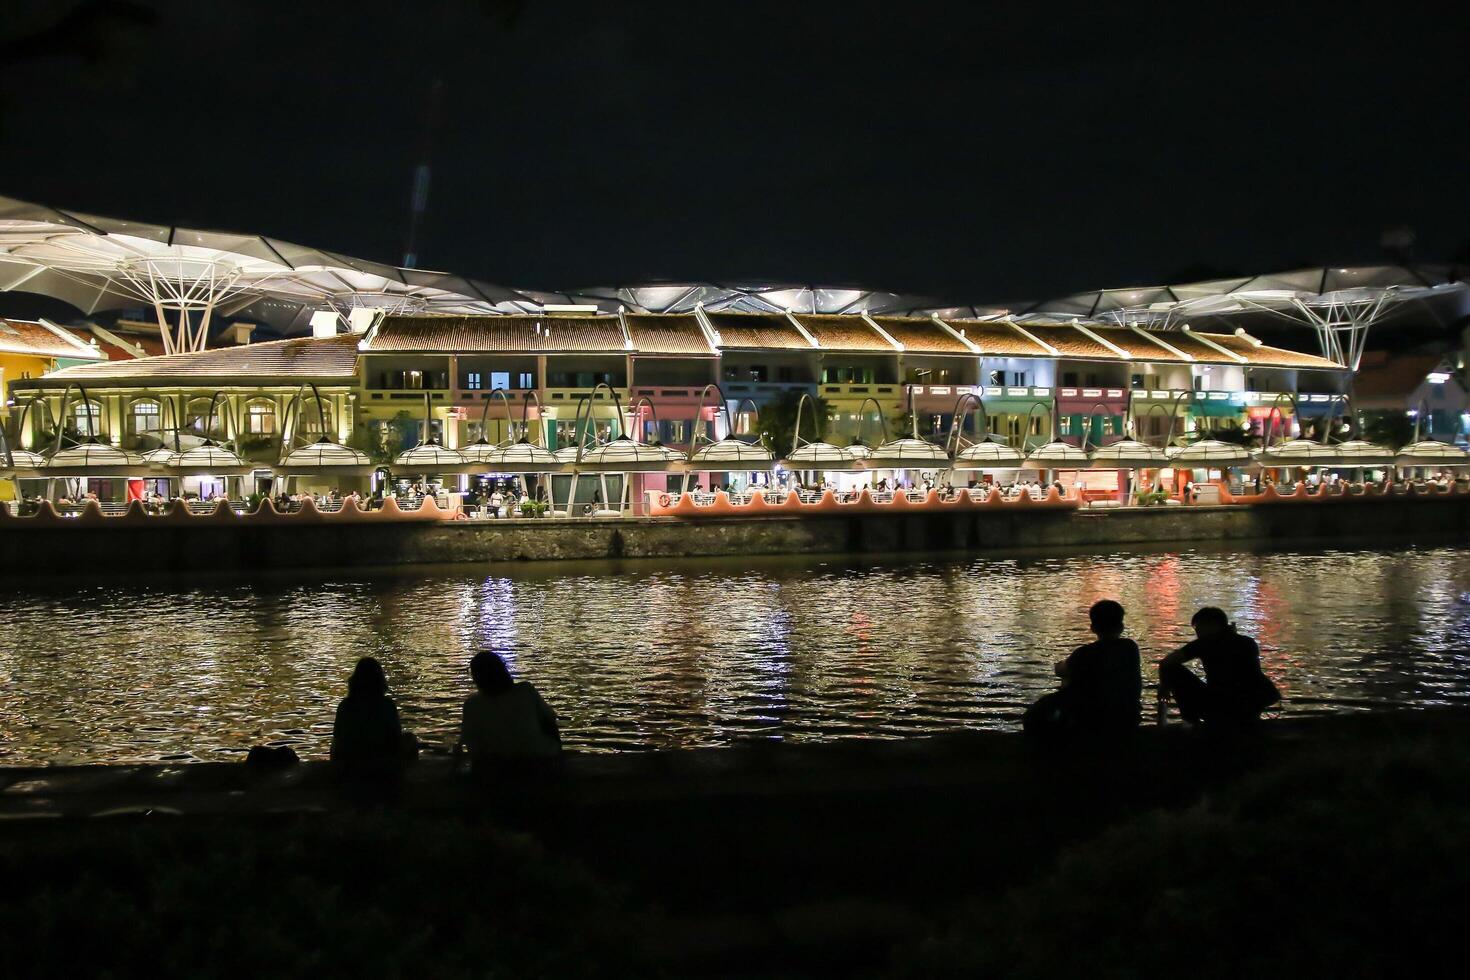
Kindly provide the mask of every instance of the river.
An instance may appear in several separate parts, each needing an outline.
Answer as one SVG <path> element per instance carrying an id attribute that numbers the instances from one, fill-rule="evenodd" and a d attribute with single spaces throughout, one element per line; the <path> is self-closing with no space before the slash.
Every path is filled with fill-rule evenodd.
<path id="1" fill-rule="evenodd" d="M 1096 599 L 1115 596 L 1128 608 L 1128 629 L 1151 662 L 1188 637 L 1188 617 L 1200 604 L 1222 605 L 1261 645 L 1266 667 L 1287 696 L 1286 714 L 1465 702 L 1470 696 L 1470 549 L 1255 551 L 1201 549 L 883 561 L 776 559 L 436 567 L 384 571 L 143 580 L 6 581 L 0 604 L 0 765 L 237 759 L 255 743 L 292 744 L 305 759 L 326 756 L 334 706 L 356 658 L 372 654 L 384 662 L 406 726 L 434 745 L 452 744 L 472 651 L 488 647 L 509 651 L 514 671 L 537 684 L 560 715 L 567 745 L 595 752 L 714 746 L 758 739 L 823 740 L 857 736 L 900 737 L 962 728 L 1015 728 L 1023 706 L 1053 685 L 1051 662 L 1087 639 L 1085 609 Z"/>

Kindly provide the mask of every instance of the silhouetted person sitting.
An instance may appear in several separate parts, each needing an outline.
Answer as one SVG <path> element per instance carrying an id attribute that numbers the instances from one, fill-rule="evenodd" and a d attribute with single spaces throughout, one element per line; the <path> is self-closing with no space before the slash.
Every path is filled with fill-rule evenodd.
<path id="1" fill-rule="evenodd" d="M 1090 626 L 1098 640 L 1078 648 L 1054 667 L 1064 684 L 1059 690 L 1042 697 L 1025 713 L 1024 726 L 1028 733 L 1040 735 L 1059 735 L 1073 732 L 1095 734 L 1128 732 L 1138 726 L 1142 688 L 1141 655 L 1135 642 L 1122 636 L 1124 625 L 1124 608 L 1115 600 L 1100 600 L 1089 609 Z"/>
<path id="2" fill-rule="evenodd" d="M 348 682 L 348 696 L 340 702 L 335 717 L 330 757 L 343 771 L 356 774 L 379 773 L 395 769 L 417 755 L 417 743 L 413 736 L 402 731 L 396 704 L 388 695 L 388 685 L 382 666 L 374 657 L 360 658 Z"/>
<path id="3" fill-rule="evenodd" d="M 1159 665 L 1159 697 L 1161 702 L 1172 695 L 1185 721 L 1215 725 L 1244 723 L 1256 720 L 1264 709 L 1280 700 L 1280 693 L 1261 668 L 1259 648 L 1254 640 L 1238 633 L 1222 609 L 1205 606 L 1193 616 L 1191 622 L 1197 638 L 1169 654 Z M 1204 678 L 1197 677 L 1186 665 L 1197 659 L 1202 662 Z"/>
<path id="4" fill-rule="evenodd" d="M 477 691 L 464 702 L 461 735 L 454 754 L 468 750 L 472 767 L 476 772 L 533 769 L 560 758 L 561 742 L 556 716 L 532 684 L 515 680 L 503 660 L 494 652 L 482 651 L 471 660 L 470 669 Z"/>

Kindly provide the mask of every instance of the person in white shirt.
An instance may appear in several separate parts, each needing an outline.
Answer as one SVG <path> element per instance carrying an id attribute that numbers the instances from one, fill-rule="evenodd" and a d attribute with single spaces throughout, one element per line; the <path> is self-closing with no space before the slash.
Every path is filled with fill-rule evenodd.
<path id="1" fill-rule="evenodd" d="M 461 737 L 453 750 L 456 758 L 468 750 L 472 769 L 478 772 L 509 768 L 522 768 L 528 763 L 550 764 L 560 757 L 562 746 L 556 716 L 532 684 L 515 680 L 504 662 L 496 653 L 486 650 L 471 659 L 470 669 L 477 691 L 466 700 L 463 708 Z"/>

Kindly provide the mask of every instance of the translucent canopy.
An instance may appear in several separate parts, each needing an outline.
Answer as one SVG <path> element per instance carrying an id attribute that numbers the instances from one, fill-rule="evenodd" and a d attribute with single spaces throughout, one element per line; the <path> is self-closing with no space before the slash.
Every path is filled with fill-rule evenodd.
<path id="1" fill-rule="evenodd" d="M 1204 439 L 1181 448 L 1176 452 L 1169 454 L 1172 462 L 1179 465 L 1238 466 L 1244 466 L 1252 464 L 1254 460 L 1250 452 L 1244 446 L 1208 439 Z"/>
<path id="2" fill-rule="evenodd" d="M 1335 446 L 1341 461 L 1335 465 L 1350 466 L 1384 466 L 1393 464 L 1396 454 L 1391 448 L 1363 440 L 1348 440 Z"/>
<path id="3" fill-rule="evenodd" d="M 314 443 L 294 449 L 283 459 L 279 469 L 312 471 L 327 470 L 371 470 L 371 461 L 366 454 L 341 444 L 333 442 L 324 436 Z"/>
<path id="4" fill-rule="evenodd" d="M 466 446 L 461 447 L 459 451 L 466 461 L 472 464 L 479 463 L 499 453 L 503 447 L 489 442 L 484 436 Z"/>
<path id="5" fill-rule="evenodd" d="M 1125 439 L 1103 446 L 1095 448 L 1090 454 L 1091 463 L 1095 468 L 1106 469 L 1148 469 L 1161 467 L 1167 465 L 1167 458 L 1163 450 L 1129 439 Z"/>
<path id="6" fill-rule="evenodd" d="M 497 472 L 520 473 L 552 472 L 561 470 L 565 463 L 550 451 L 525 440 L 507 446 L 499 447 L 476 443 L 466 449 L 464 455 L 474 466 Z"/>
<path id="7" fill-rule="evenodd" d="M 1002 443 L 991 441 L 983 441 L 961 450 L 956 454 L 953 467 L 957 470 L 1012 469 L 1021 467 L 1025 459 L 1020 450 Z"/>
<path id="8" fill-rule="evenodd" d="M 865 460 L 871 457 L 873 450 L 865 443 L 855 439 L 851 444 L 844 448 L 855 460 Z"/>
<path id="9" fill-rule="evenodd" d="M 142 474 L 145 470 L 145 465 L 139 456 L 98 441 L 90 441 L 58 450 L 46 463 L 44 469 L 48 476 L 126 475 L 132 473 Z"/>
<path id="10" fill-rule="evenodd" d="M 172 467 L 177 463 L 180 453 L 170 449 L 165 446 L 160 446 L 141 455 L 141 460 L 148 466 Z"/>
<path id="11" fill-rule="evenodd" d="M 557 449 L 553 454 L 556 460 L 562 463 L 570 463 L 576 461 L 580 448 L 578 445 L 574 444 Z M 593 447 L 589 447 L 587 451 L 590 452 Z"/>
<path id="12" fill-rule="evenodd" d="M 173 465 L 177 471 L 201 475 L 232 475 L 249 471 L 252 467 L 236 453 L 207 440 L 200 446 L 187 450 L 180 455 Z"/>
<path id="13" fill-rule="evenodd" d="M 1450 444 L 1432 440 L 1425 440 L 1403 447 L 1398 453 L 1394 461 L 1400 466 L 1454 466 L 1470 464 L 1470 456 L 1464 449 Z"/>
<path id="14" fill-rule="evenodd" d="M 684 453 L 659 445 L 637 443 L 625 435 L 617 437 L 606 443 L 586 450 L 576 465 L 576 469 L 600 472 L 627 472 L 666 471 L 687 458 Z"/>
<path id="15" fill-rule="evenodd" d="M 889 441 L 872 450 L 868 457 L 869 466 L 879 468 L 895 466 L 918 465 L 939 463 L 948 464 L 951 460 L 944 447 L 917 438 L 907 437 Z"/>
<path id="16" fill-rule="evenodd" d="M 722 466 L 747 466 L 762 469 L 768 469 L 774 461 L 774 455 L 760 443 L 751 443 L 731 438 L 726 438 L 715 443 L 704 446 L 694 452 L 690 459 L 693 464 L 718 464 Z"/>
<path id="17" fill-rule="evenodd" d="M 5 455 L 0 452 L 0 472 L 17 473 L 24 471 L 35 471 L 43 468 L 47 460 L 41 455 L 31 451 L 20 449 L 15 449 L 10 452 L 14 468 L 7 468 L 7 463 Z"/>
<path id="18" fill-rule="evenodd" d="M 1336 446 L 1327 446 L 1309 439 L 1290 439 L 1254 453 L 1257 462 L 1264 466 L 1339 466 L 1342 461 L 1342 454 Z"/>
<path id="19" fill-rule="evenodd" d="M 1086 467 L 1090 461 L 1086 451 L 1062 442 L 1050 442 L 1035 449 L 1025 458 L 1024 467 L 1030 469 L 1072 469 Z"/>
<path id="20" fill-rule="evenodd" d="M 466 458 L 457 451 L 444 447 L 433 439 L 400 453 L 395 459 L 394 466 L 411 472 L 432 473 L 453 470 L 466 465 Z"/>
<path id="21" fill-rule="evenodd" d="M 399 268 L 253 234 L 163 226 L 67 211 L 0 197 L 0 291 L 13 289 L 56 297 L 88 313 L 151 304 L 157 296 L 182 305 L 214 303 L 222 313 L 233 315 L 246 311 L 283 329 L 304 326 L 313 311 L 328 307 L 342 312 L 358 307 L 423 310 L 450 313 L 538 312 L 544 304 L 571 301 L 564 295 L 510 289 L 447 273 Z"/>
<path id="22" fill-rule="evenodd" d="M 787 455 L 783 463 L 790 468 L 799 471 L 806 470 L 839 472 L 857 469 L 859 461 L 849 447 L 841 447 L 824 442 L 812 442 L 801 446 Z"/>

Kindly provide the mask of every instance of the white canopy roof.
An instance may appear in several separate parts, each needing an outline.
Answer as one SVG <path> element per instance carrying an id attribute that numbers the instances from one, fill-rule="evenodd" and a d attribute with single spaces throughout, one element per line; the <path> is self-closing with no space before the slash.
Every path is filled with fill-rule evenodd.
<path id="1" fill-rule="evenodd" d="M 88 441 L 57 451 L 48 459 L 43 469 L 47 476 L 94 476 L 142 474 L 146 466 L 138 455 L 98 441 Z"/>
<path id="2" fill-rule="evenodd" d="M 1242 466 L 1252 464 L 1254 460 L 1249 450 L 1240 445 L 1208 439 L 1203 439 L 1167 454 L 1175 465 Z"/>
<path id="3" fill-rule="evenodd" d="M 433 439 L 400 453 L 394 460 L 394 466 L 411 472 L 426 473 L 437 473 L 456 469 L 466 464 L 466 459 L 461 453 L 444 447 Z"/>
<path id="4" fill-rule="evenodd" d="M 668 470 L 674 464 L 682 462 L 687 458 L 684 453 L 662 446 L 638 443 L 624 435 L 585 451 L 575 465 L 578 470 L 601 472 L 635 472 Z"/>
<path id="5" fill-rule="evenodd" d="M 951 460 L 944 447 L 924 440 L 910 437 L 905 437 L 892 440 L 881 445 L 871 451 L 867 457 L 871 468 L 941 463 L 948 464 Z"/>
<path id="6" fill-rule="evenodd" d="M 836 472 L 855 470 L 859 467 L 859 458 L 850 450 L 854 447 L 841 447 L 825 442 L 812 442 L 800 446 L 787 455 L 784 460 L 785 465 L 792 469 L 800 471 L 805 470 Z"/>
<path id="7" fill-rule="evenodd" d="M 175 465 L 181 454 L 163 445 L 140 455 L 142 462 L 151 466 L 171 467 Z"/>
<path id="8" fill-rule="evenodd" d="M 1013 469 L 1023 466 L 1025 458 L 1020 450 L 1002 443 L 989 440 L 976 443 L 961 450 L 955 455 L 953 468 L 957 470 Z"/>
<path id="9" fill-rule="evenodd" d="M 1262 466 L 1333 466 L 1341 464 L 1342 456 L 1339 446 L 1327 445 L 1308 439 L 1291 439 L 1258 451 L 1253 454 Z"/>
<path id="10" fill-rule="evenodd" d="M 474 466 L 490 471 L 513 473 L 557 472 L 563 468 L 564 462 L 559 455 L 527 441 L 523 440 L 507 446 L 500 447 L 477 443 L 465 448 L 464 455 Z M 571 446 L 574 457 L 576 448 Z"/>
<path id="11" fill-rule="evenodd" d="M 1093 449 L 1090 454 L 1090 460 L 1094 468 L 1105 469 L 1148 469 L 1161 467 L 1167 465 L 1167 458 L 1163 450 L 1129 439 L 1124 439 Z"/>
<path id="12" fill-rule="evenodd" d="M 347 446 L 334 442 L 324 436 L 315 442 L 296 448 L 287 454 L 277 469 L 287 471 L 299 470 L 308 472 L 326 470 L 338 471 L 353 470 L 371 470 L 373 464 L 366 454 Z"/>
<path id="13" fill-rule="evenodd" d="M 20 473 L 24 471 L 34 471 L 39 470 L 45 466 L 46 460 L 42 455 L 28 450 L 20 449 L 12 449 L 10 455 L 13 462 L 13 468 L 7 468 L 7 461 L 4 454 L 0 452 L 0 472 L 11 473 Z"/>
<path id="14" fill-rule="evenodd" d="M 1350 466 L 1380 466 L 1392 464 L 1395 458 L 1395 451 L 1388 447 L 1362 440 L 1347 440 L 1336 446 L 1341 462 L 1337 465 Z"/>
<path id="15" fill-rule="evenodd" d="M 1082 449 L 1060 442 L 1049 442 L 1035 449 L 1026 458 L 1022 466 L 1029 469 L 1070 469 L 1086 467 L 1089 463 L 1089 457 Z"/>
<path id="16" fill-rule="evenodd" d="M 774 456 L 766 447 L 758 443 L 751 443 L 731 438 L 727 438 L 717 442 L 706 445 L 695 451 L 690 458 L 691 463 L 700 464 L 717 464 L 721 466 L 737 468 L 744 466 L 768 470 L 774 461 Z"/>
<path id="17" fill-rule="evenodd" d="M 1424 440 L 1406 446 L 1399 450 L 1395 460 L 1398 466 L 1446 466 L 1465 465 L 1470 462 L 1470 454 L 1460 447 L 1433 440 Z"/>

